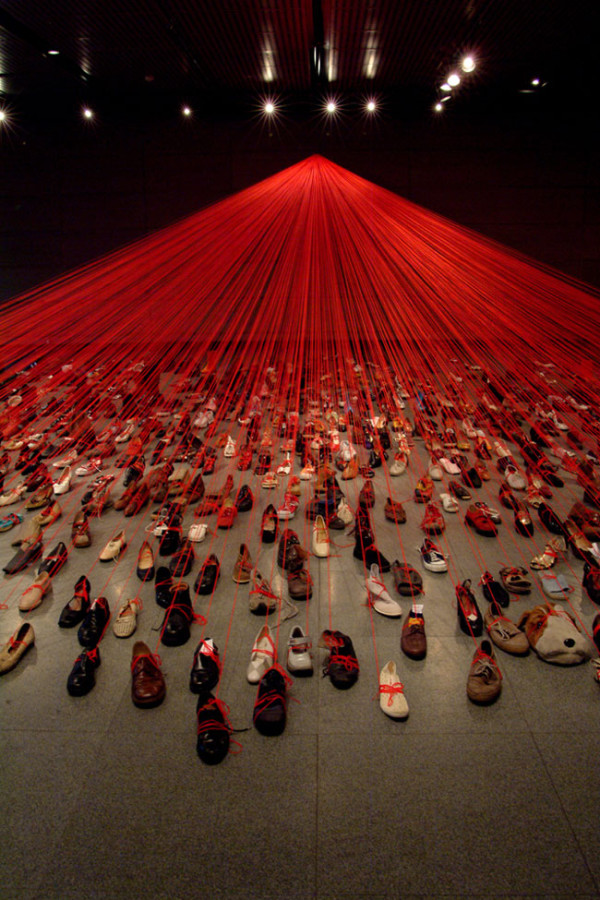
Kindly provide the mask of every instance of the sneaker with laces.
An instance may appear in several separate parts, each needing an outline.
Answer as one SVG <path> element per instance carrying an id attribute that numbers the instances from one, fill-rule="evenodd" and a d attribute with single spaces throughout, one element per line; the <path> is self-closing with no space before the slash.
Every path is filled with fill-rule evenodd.
<path id="1" fill-rule="evenodd" d="M 404 719 L 408 717 L 409 711 L 408 703 L 404 693 L 404 687 L 398 677 L 396 663 L 390 660 L 381 670 L 379 678 L 379 690 L 380 708 L 384 714 L 396 719 Z"/>
<path id="2" fill-rule="evenodd" d="M 447 572 L 448 568 L 447 560 L 442 552 L 430 539 L 426 538 L 420 548 L 421 557 L 424 568 L 431 572 L 440 573 Z"/>
<path id="3" fill-rule="evenodd" d="M 476 651 L 472 660 L 466 686 L 467 695 L 472 702 L 479 704 L 489 704 L 493 702 L 499 697 L 502 687 L 502 674 L 496 662 L 492 645 L 489 640 L 483 639 L 480 646 Z"/>
<path id="4" fill-rule="evenodd" d="M 281 520 L 288 520 L 294 517 L 299 504 L 299 498 L 295 495 L 288 492 L 285 493 L 283 503 L 277 508 L 277 517 Z"/>

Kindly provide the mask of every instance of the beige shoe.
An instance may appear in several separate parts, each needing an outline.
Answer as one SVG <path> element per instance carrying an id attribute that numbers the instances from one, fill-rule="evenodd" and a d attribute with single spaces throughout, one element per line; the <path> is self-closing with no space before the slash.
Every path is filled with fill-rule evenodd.
<path id="1" fill-rule="evenodd" d="M 250 581 L 251 573 L 254 566 L 247 547 L 245 544 L 242 544 L 236 561 L 234 565 L 233 576 L 233 580 L 237 583 L 249 583 Z"/>
<path id="2" fill-rule="evenodd" d="M 330 553 L 330 541 L 327 527 L 322 515 L 318 515 L 315 520 L 313 528 L 313 551 L 316 556 L 321 558 L 328 557 Z"/>
<path id="3" fill-rule="evenodd" d="M 44 571 L 38 574 L 33 582 L 29 587 L 25 589 L 19 602 L 19 611 L 29 611 L 34 609 L 40 605 L 51 584 L 51 579 L 48 571 Z"/>
<path id="4" fill-rule="evenodd" d="M 276 650 L 271 631 L 268 625 L 264 625 L 257 635 L 251 655 L 251 659 L 247 671 L 247 680 L 253 684 L 258 684 L 266 671 L 273 666 L 276 661 Z"/>
<path id="5" fill-rule="evenodd" d="M 0 674 L 3 674 L 13 669 L 18 663 L 23 656 L 35 643 L 35 636 L 33 627 L 28 623 L 23 623 L 10 638 L 8 642 L 0 650 Z"/>
<path id="6" fill-rule="evenodd" d="M 41 529 L 37 516 L 33 516 L 21 524 L 20 528 L 16 532 L 14 538 L 11 542 L 11 546 L 20 546 L 22 542 L 36 540 L 40 537 Z"/>
<path id="7" fill-rule="evenodd" d="M 105 561 L 118 560 L 121 554 L 127 547 L 125 532 L 121 531 L 106 544 L 99 557 L 99 561 Z"/>
<path id="8" fill-rule="evenodd" d="M 529 641 L 524 632 L 520 630 L 513 621 L 502 615 L 501 610 L 497 604 L 490 604 L 484 615 L 485 626 L 494 644 L 506 652 L 515 655 L 526 655 L 529 650 Z"/>
<path id="9" fill-rule="evenodd" d="M 380 709 L 387 715 L 393 718 L 402 719 L 406 718 L 409 713 L 409 708 L 407 700 L 404 694 L 404 685 L 399 680 L 395 661 L 389 661 L 380 672 L 379 681 Z"/>
<path id="10" fill-rule="evenodd" d="M 21 498 L 22 494 L 26 492 L 26 486 L 24 482 L 23 484 L 18 485 L 7 492 L 0 495 L 0 507 L 12 505 L 18 502 Z"/>
<path id="11" fill-rule="evenodd" d="M 142 602 L 140 598 L 126 601 L 120 608 L 113 624 L 113 631 L 116 637 L 123 638 L 128 638 L 135 632 L 137 625 L 137 616 L 142 608 Z"/>
<path id="12" fill-rule="evenodd" d="M 54 523 L 56 521 L 62 516 L 62 511 L 58 501 L 54 500 L 54 502 L 50 503 L 38 513 L 34 515 L 33 519 L 43 528 Z"/>
<path id="13" fill-rule="evenodd" d="M 71 539 L 74 547 L 79 549 L 87 547 L 91 545 L 91 536 L 88 519 L 84 510 L 80 510 L 76 515 L 72 524 L 71 535 Z"/>
<path id="14" fill-rule="evenodd" d="M 476 650 L 471 663 L 466 689 L 467 695 L 472 702 L 480 704 L 488 704 L 494 702 L 501 693 L 502 683 L 502 674 L 496 662 L 492 645 L 489 640 L 483 639 L 480 647 Z"/>

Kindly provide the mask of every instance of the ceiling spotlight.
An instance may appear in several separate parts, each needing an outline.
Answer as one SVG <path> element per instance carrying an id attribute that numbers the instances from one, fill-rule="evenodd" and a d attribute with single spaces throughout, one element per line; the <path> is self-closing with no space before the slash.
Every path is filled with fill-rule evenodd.
<path id="1" fill-rule="evenodd" d="M 460 83 L 460 78 L 457 73 L 452 73 L 452 74 L 448 76 L 447 82 L 451 87 L 455 87 L 459 85 Z"/>
<path id="2" fill-rule="evenodd" d="M 443 103 L 447 102 L 451 100 L 451 96 L 449 95 L 445 95 L 447 96 L 442 97 L 440 102 Z"/>
<path id="3" fill-rule="evenodd" d="M 376 105 L 375 101 L 371 100 L 367 102 L 366 106 L 366 110 L 371 113 L 375 111 L 376 109 Z"/>
<path id="4" fill-rule="evenodd" d="M 448 92 L 452 90 L 452 89 L 451 85 L 447 82 L 446 82 L 441 85 L 441 90 L 445 92 Z"/>
<path id="5" fill-rule="evenodd" d="M 531 84 L 534 86 L 539 86 L 540 84 L 540 80 L 539 78 L 535 78 L 531 80 Z"/>
<path id="6" fill-rule="evenodd" d="M 272 115 L 275 111 L 275 106 L 273 102 L 271 101 L 266 101 L 263 108 L 266 115 Z"/>
<path id="7" fill-rule="evenodd" d="M 434 109 L 435 111 L 439 113 L 439 112 L 443 111 L 444 108 L 441 102 L 439 102 L 435 104 Z"/>
<path id="8" fill-rule="evenodd" d="M 326 105 L 326 109 L 327 113 L 332 114 L 336 112 L 336 104 L 332 101 L 328 101 Z"/>
<path id="9" fill-rule="evenodd" d="M 7 115 L 5 111 L 4 110 L 0 110 L 0 123 L 1 123 L 7 120 Z"/>
<path id="10" fill-rule="evenodd" d="M 88 107 L 84 107 L 82 111 L 82 113 L 83 117 L 87 120 L 91 120 L 93 118 L 94 114 L 92 110 Z"/>
<path id="11" fill-rule="evenodd" d="M 476 66 L 475 60 L 472 56 L 468 55 L 463 58 L 461 62 L 461 67 L 464 72 L 467 73 L 473 72 Z"/>
<path id="12" fill-rule="evenodd" d="M 48 50 L 47 52 L 49 56 L 55 56 L 59 55 L 59 51 L 55 49 L 50 49 L 52 50 Z"/>
<path id="13" fill-rule="evenodd" d="M 186 105 L 182 107 L 182 115 L 185 117 L 189 117 L 192 115 L 192 111 L 190 107 Z"/>

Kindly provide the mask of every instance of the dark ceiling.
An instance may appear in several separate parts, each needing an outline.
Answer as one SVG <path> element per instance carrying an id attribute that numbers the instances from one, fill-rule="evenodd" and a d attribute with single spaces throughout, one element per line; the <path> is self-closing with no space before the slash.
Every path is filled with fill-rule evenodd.
<path id="1" fill-rule="evenodd" d="M 478 68 L 454 94 L 451 103 L 459 105 L 469 96 L 485 99 L 532 89 L 531 79 L 539 75 L 542 84 L 532 92 L 587 98 L 596 61 L 598 0 L 363 0 L 90 0 L 0 0 L 0 87 L 5 105 L 51 107 L 54 113 L 74 102 L 136 103 L 141 110 L 161 102 L 201 103 L 208 108 L 225 103 L 236 105 L 269 93 L 303 101 L 335 92 L 359 98 L 372 94 L 385 96 L 388 103 L 403 97 L 428 109 L 438 96 L 439 87 L 465 50 L 477 56 Z"/>

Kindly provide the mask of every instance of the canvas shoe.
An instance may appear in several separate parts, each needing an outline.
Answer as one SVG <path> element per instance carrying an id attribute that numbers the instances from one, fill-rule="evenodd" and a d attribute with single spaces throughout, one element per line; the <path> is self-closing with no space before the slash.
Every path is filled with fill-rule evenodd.
<path id="1" fill-rule="evenodd" d="M 400 617 L 402 614 L 402 609 L 399 603 L 393 599 L 387 590 L 385 585 L 381 577 L 378 565 L 374 563 L 371 565 L 369 575 L 366 582 L 369 602 L 379 614 L 389 617 Z"/>
<path id="2" fill-rule="evenodd" d="M 436 545 L 429 539 L 425 539 L 420 548 L 420 553 L 424 568 L 431 572 L 440 573 L 447 572 L 448 568 L 447 560 L 444 555 Z"/>
<path id="3" fill-rule="evenodd" d="M 137 598 L 127 601 L 121 606 L 113 623 L 113 632 L 117 638 L 128 638 L 135 632 L 137 625 L 137 616 L 142 607 L 142 602 L 140 598 Z"/>
<path id="4" fill-rule="evenodd" d="M 379 688 L 380 708 L 382 712 L 391 717 L 397 719 L 404 719 L 408 717 L 409 711 L 408 703 L 404 693 L 404 687 L 398 677 L 396 663 L 390 660 L 381 670 L 379 678 Z"/>
<path id="5" fill-rule="evenodd" d="M 294 517 L 299 504 L 299 500 L 297 496 L 288 492 L 284 496 L 284 500 L 281 506 L 278 507 L 277 514 L 278 519 L 283 520 L 288 520 Z"/>

